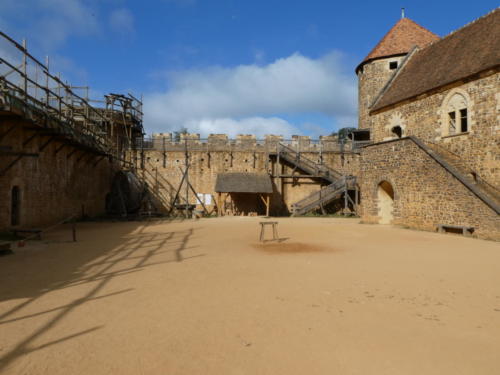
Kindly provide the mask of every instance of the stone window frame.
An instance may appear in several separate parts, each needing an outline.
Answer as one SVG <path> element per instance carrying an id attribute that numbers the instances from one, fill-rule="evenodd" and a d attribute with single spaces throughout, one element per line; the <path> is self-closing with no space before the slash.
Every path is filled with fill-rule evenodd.
<path id="1" fill-rule="evenodd" d="M 441 137 L 452 137 L 470 134 L 472 123 L 471 119 L 473 103 L 469 94 L 463 89 L 459 88 L 455 88 L 448 93 L 443 100 L 441 106 Z M 466 116 L 467 130 L 462 131 L 461 119 L 463 110 L 466 110 Z M 456 100 L 459 95 L 465 104 L 458 106 L 455 104 L 452 109 L 450 106 L 452 101 Z M 453 113 L 453 117 L 455 121 L 455 132 L 450 131 L 450 114 Z"/>
<path id="2" fill-rule="evenodd" d="M 386 135 L 382 140 L 389 140 L 402 138 L 407 136 L 407 131 L 406 133 L 407 128 L 406 124 L 407 122 L 406 118 L 398 111 L 395 111 L 389 118 L 384 128 Z M 392 130 L 396 127 L 401 127 L 402 137 L 398 137 Z"/>

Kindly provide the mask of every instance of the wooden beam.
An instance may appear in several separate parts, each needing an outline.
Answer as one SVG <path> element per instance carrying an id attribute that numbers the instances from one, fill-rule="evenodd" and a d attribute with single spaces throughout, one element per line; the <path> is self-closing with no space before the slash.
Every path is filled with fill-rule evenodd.
<path id="1" fill-rule="evenodd" d="M 29 154 L 23 153 L 19 155 L 18 155 L 16 159 L 15 159 L 6 167 L 2 170 L 0 172 L 0 176 L 4 176 L 12 167 L 24 157 L 27 156 L 38 156 L 38 154 Z"/>
<path id="2" fill-rule="evenodd" d="M 40 155 L 37 153 L 30 153 L 14 151 L 1 151 L 0 149 L 0 155 L 9 156 L 13 156 L 32 157 L 37 157 Z"/>
<path id="3" fill-rule="evenodd" d="M 17 125 L 15 124 L 13 125 L 6 131 L 1 134 L 0 135 L 0 141 L 6 136 L 10 133 L 15 129 Z"/>
<path id="4" fill-rule="evenodd" d="M 67 159 L 69 159 L 72 155 L 78 151 L 79 151 L 79 150 L 75 148 L 74 150 L 70 152 L 67 156 Z"/>
<path id="5" fill-rule="evenodd" d="M 67 145 L 63 143 L 62 145 L 57 148 L 56 149 L 54 153 L 54 155 L 56 155 Z"/>
<path id="6" fill-rule="evenodd" d="M 39 148 L 39 152 L 42 152 L 55 138 L 56 137 L 51 137 Z"/>
<path id="7" fill-rule="evenodd" d="M 22 146 L 26 146 L 27 145 L 37 136 L 38 136 L 38 133 L 36 133 L 34 134 L 27 139 L 22 143 Z"/>
<path id="8" fill-rule="evenodd" d="M 97 164 L 105 158 L 105 156 L 100 156 L 102 157 L 98 158 L 98 160 L 93 163 L 93 165 L 94 167 L 98 165 Z"/>

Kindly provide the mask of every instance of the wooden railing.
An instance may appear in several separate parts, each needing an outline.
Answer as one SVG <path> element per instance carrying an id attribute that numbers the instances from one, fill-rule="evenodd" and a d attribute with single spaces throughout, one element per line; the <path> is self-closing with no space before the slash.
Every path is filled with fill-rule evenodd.
<path id="1" fill-rule="evenodd" d="M 353 176 L 344 176 L 331 184 L 313 193 L 292 205 L 292 209 L 293 215 L 301 215 L 315 208 L 328 203 L 336 197 L 354 187 L 356 183 L 356 178 Z"/>
<path id="2" fill-rule="evenodd" d="M 323 164 L 319 164 L 305 157 L 300 153 L 289 147 L 279 143 L 277 146 L 277 152 L 278 156 L 284 159 L 293 164 L 299 168 L 310 174 L 315 176 L 319 176 L 331 182 L 333 182 L 342 177 L 341 173 Z"/>

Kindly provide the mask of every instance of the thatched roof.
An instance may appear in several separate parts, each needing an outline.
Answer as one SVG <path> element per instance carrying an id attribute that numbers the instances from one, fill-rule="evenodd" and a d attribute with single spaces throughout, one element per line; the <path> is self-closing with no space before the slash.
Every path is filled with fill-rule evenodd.
<path id="1" fill-rule="evenodd" d="M 265 174 L 249 173 L 221 173 L 217 175 L 215 187 L 215 192 L 228 193 L 273 193 L 272 183 L 269 175 Z"/>
<path id="2" fill-rule="evenodd" d="M 399 73 L 371 109 L 372 111 L 379 110 L 390 105 L 396 104 L 404 100 L 411 99 L 427 92 L 466 78 L 483 71 L 500 67 L 500 7 L 487 15 L 465 26 L 457 31 L 426 47 L 416 52 L 401 69 Z"/>

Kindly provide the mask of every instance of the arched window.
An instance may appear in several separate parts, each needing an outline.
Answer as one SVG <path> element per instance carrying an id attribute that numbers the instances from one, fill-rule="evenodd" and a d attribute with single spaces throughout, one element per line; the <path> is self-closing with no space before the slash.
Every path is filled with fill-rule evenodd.
<path id="1" fill-rule="evenodd" d="M 445 107 L 446 113 L 446 125 L 447 135 L 452 135 L 456 134 L 465 133 L 469 131 L 469 122 L 468 103 L 466 97 L 460 93 L 454 93 L 448 101 Z"/>

